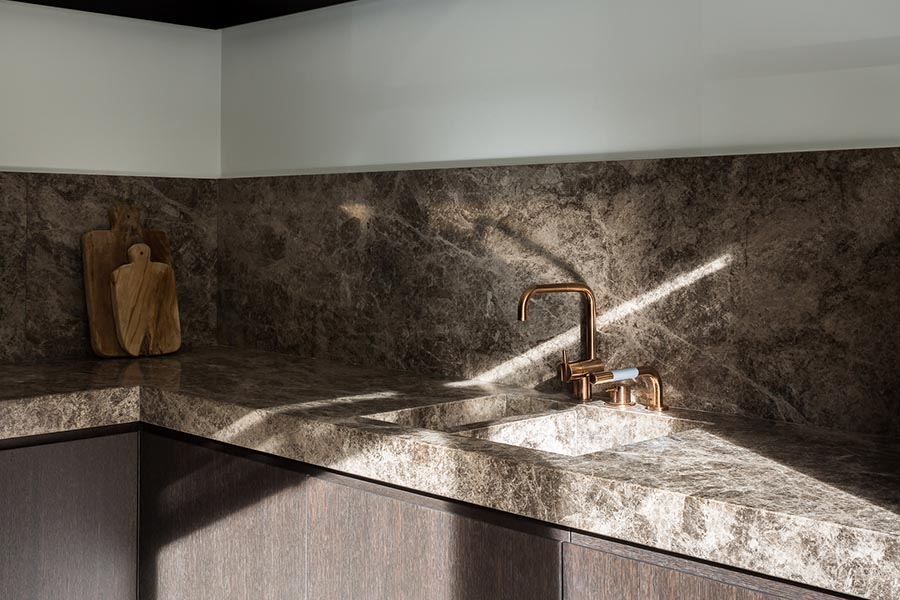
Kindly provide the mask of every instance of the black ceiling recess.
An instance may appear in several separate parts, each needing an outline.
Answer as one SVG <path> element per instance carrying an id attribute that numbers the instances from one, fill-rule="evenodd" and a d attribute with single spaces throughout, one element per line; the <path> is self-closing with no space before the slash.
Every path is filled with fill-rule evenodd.
<path id="1" fill-rule="evenodd" d="M 315 9 L 348 2 L 352 0 L 253 0 L 238 1 L 234 0 L 218 1 L 156 0 L 52 0 L 28 2 L 35 4 L 154 21 L 212 29 L 218 29 Z"/>

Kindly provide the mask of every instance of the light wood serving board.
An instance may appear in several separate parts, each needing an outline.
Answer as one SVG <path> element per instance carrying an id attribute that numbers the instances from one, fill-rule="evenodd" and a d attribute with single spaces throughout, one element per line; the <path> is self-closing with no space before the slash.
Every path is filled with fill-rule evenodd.
<path id="1" fill-rule="evenodd" d="M 119 343 L 111 305 L 110 278 L 113 271 L 128 261 L 127 249 L 137 243 L 147 243 L 156 261 L 171 265 L 172 259 L 168 237 L 163 231 L 143 229 L 140 224 L 138 207 L 117 204 L 111 208 L 109 214 L 110 230 L 96 230 L 85 233 L 82 238 L 84 283 L 92 349 L 97 355 L 105 357 L 127 356 L 128 354 Z"/>
<path id="2" fill-rule="evenodd" d="M 129 263 L 118 268 L 111 274 L 112 306 L 117 335 L 121 347 L 131 356 L 165 354 L 177 351 L 181 344 L 180 326 L 174 272 L 168 264 L 151 261 L 151 248 L 146 244 L 138 243 L 128 249 Z"/>

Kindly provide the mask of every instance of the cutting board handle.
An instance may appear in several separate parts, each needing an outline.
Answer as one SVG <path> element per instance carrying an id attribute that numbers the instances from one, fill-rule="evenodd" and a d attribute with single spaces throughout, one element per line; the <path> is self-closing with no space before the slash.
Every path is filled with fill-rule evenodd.
<path id="1" fill-rule="evenodd" d="M 141 230 L 139 210 L 136 206 L 120 204 L 112 206 L 109 210 L 109 221 L 111 229 L 121 235 L 127 240 L 141 239 Z"/>
<path id="2" fill-rule="evenodd" d="M 127 252 L 129 263 L 141 266 L 150 261 L 150 257 L 151 251 L 149 246 L 142 243 L 132 245 L 128 248 Z M 114 271 L 113 276 L 116 275 Z"/>

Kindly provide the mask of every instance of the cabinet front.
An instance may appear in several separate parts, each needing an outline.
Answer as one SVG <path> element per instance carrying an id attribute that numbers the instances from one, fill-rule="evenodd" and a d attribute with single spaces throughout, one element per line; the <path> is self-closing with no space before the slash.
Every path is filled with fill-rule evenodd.
<path id="1" fill-rule="evenodd" d="M 137 433 L 117 435 L 5 450 L 0 453 L 0 598 L 13 600 L 24 599 L 59 600 L 134 599 L 136 593 L 137 508 Z"/>
<path id="2" fill-rule="evenodd" d="M 648 550 L 631 547 L 611 541 L 573 533 L 574 543 L 563 543 L 563 584 L 565 600 L 777 600 L 836 600 L 835 596 L 804 588 Z"/>
<path id="3" fill-rule="evenodd" d="M 290 470 L 148 433 L 141 433 L 140 600 L 182 598 L 219 600 L 259 598 L 306 598 L 306 505 L 305 476 Z"/>
<path id="4" fill-rule="evenodd" d="M 388 496 L 313 478 L 309 485 L 309 556 L 310 598 L 322 600 L 351 598 L 357 600 L 396 599 L 461 600 L 465 599 L 556 600 L 560 598 L 560 541 L 500 526 Z"/>

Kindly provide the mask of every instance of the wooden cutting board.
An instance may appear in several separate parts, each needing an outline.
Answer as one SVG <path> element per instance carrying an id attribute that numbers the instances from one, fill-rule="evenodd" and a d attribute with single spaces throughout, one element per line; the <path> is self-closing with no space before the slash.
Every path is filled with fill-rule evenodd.
<path id="1" fill-rule="evenodd" d="M 128 261 L 127 249 L 138 242 L 148 244 L 156 261 L 171 265 L 172 259 L 168 237 L 161 231 L 144 229 L 140 224 L 138 207 L 117 204 L 111 208 L 109 214 L 110 230 L 98 230 L 85 233 L 82 238 L 84 283 L 92 349 L 97 355 L 107 357 L 129 355 L 119 343 L 112 311 L 110 289 L 110 276 L 114 270 Z"/>
<path id="2" fill-rule="evenodd" d="M 114 270 L 111 276 L 111 301 L 118 340 L 121 347 L 131 356 L 165 354 L 177 351 L 181 344 L 181 337 L 174 271 L 168 264 L 151 261 L 151 250 L 148 244 L 138 243 L 128 249 L 129 263 Z"/>

